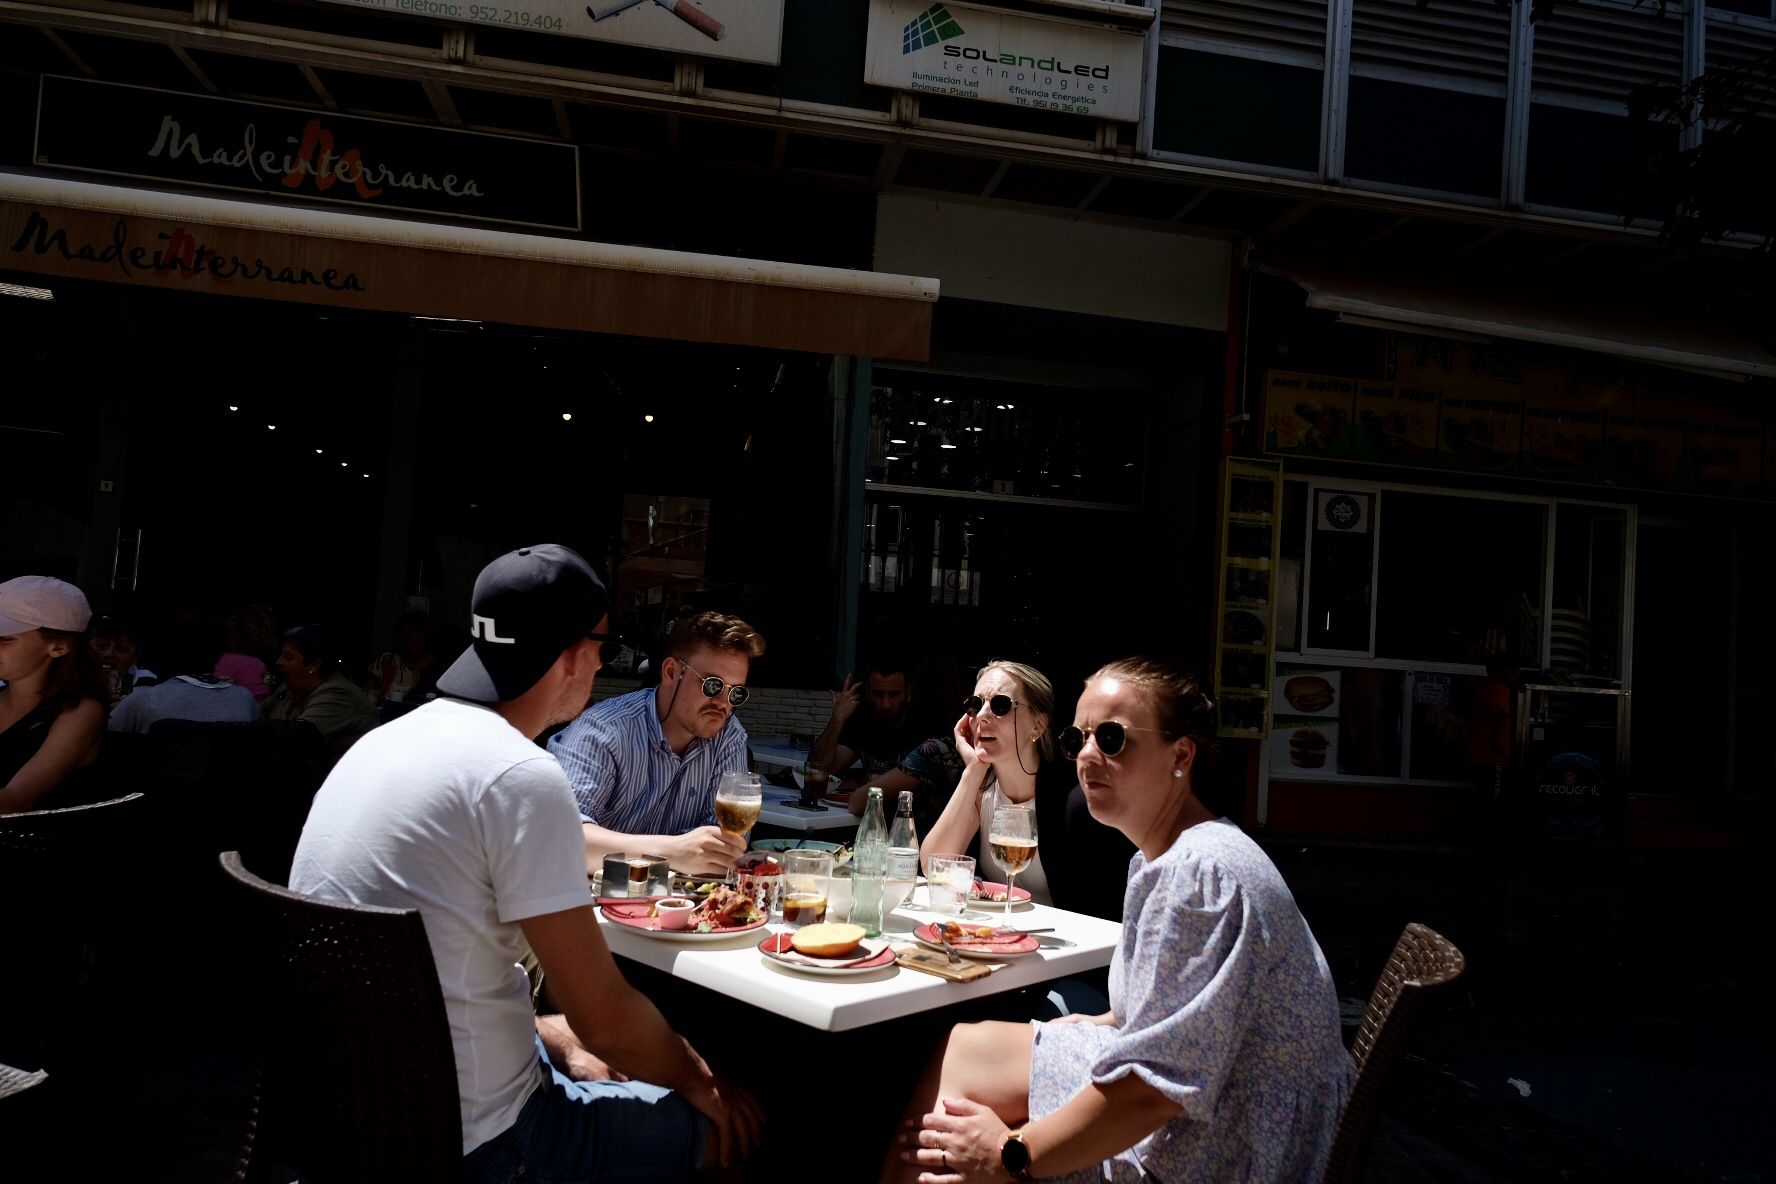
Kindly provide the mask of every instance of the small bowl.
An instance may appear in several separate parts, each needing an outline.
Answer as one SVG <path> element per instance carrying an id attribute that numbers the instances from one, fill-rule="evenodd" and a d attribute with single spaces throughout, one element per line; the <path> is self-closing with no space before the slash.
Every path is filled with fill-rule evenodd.
<path id="1" fill-rule="evenodd" d="M 691 923 L 691 915 L 696 906 L 696 902 L 680 897 L 665 897 L 656 901 L 654 905 L 659 928 L 665 930 L 684 930 L 689 928 Z"/>

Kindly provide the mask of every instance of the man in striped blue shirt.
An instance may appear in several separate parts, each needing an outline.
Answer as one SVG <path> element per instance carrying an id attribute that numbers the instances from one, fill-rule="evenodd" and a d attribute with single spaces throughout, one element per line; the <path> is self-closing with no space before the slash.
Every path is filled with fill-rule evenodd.
<path id="1" fill-rule="evenodd" d="M 726 873 L 744 851 L 744 841 L 715 827 L 714 796 L 722 773 L 748 768 L 748 736 L 733 711 L 747 700 L 750 661 L 764 653 L 765 639 L 743 620 L 724 613 L 704 612 L 677 619 L 667 635 L 659 685 L 594 704 L 549 741 L 549 750 L 566 770 L 581 812 L 589 872 L 600 867 L 605 854 L 627 851 L 666 856 L 675 870 L 705 874 Z"/>

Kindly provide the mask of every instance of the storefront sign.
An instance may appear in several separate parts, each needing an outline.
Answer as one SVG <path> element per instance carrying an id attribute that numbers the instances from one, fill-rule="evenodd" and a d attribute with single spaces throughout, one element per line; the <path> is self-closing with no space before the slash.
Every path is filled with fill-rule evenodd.
<path id="1" fill-rule="evenodd" d="M 384 210 L 413 211 L 465 219 L 578 231 L 581 224 L 576 146 L 458 131 L 46 75 L 41 80 L 34 161 L 46 166 Z"/>
<path id="2" fill-rule="evenodd" d="M 327 0 L 349 6 L 447 21 L 597 40 L 688 55 L 776 65 L 779 61 L 785 0 L 592 0 L 509 0 L 503 3 L 473 3 L 466 0 Z"/>
<path id="3" fill-rule="evenodd" d="M 864 80 L 872 84 L 907 91 L 1121 121 L 1140 120 L 1146 39 L 1141 31 L 1121 31 L 1071 18 L 1015 13 L 940 0 L 871 0 Z"/>

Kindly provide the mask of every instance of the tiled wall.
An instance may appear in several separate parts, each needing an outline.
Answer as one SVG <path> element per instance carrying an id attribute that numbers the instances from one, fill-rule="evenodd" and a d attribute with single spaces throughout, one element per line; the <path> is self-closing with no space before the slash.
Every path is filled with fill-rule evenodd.
<path id="1" fill-rule="evenodd" d="M 831 715 L 831 694 L 823 690 L 753 688 L 746 705 L 737 712 L 750 735 L 761 737 L 783 737 L 800 734 L 812 737 L 824 729 Z M 630 692 L 642 685 L 638 680 L 601 677 L 595 686 L 593 699 L 599 700 Z"/>

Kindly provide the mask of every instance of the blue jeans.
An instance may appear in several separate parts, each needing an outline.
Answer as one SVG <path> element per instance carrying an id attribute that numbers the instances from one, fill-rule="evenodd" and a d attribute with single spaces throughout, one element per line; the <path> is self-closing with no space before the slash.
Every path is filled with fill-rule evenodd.
<path id="1" fill-rule="evenodd" d="M 640 1182 L 685 1180 L 694 1174 L 701 1159 L 708 1130 L 706 1119 L 680 1096 L 663 1087 L 637 1082 L 575 1081 L 557 1071 L 538 1044 L 544 1079 L 528 1098 L 513 1126 L 464 1157 L 464 1180 L 470 1184 L 588 1184 L 592 1181 Z"/>

